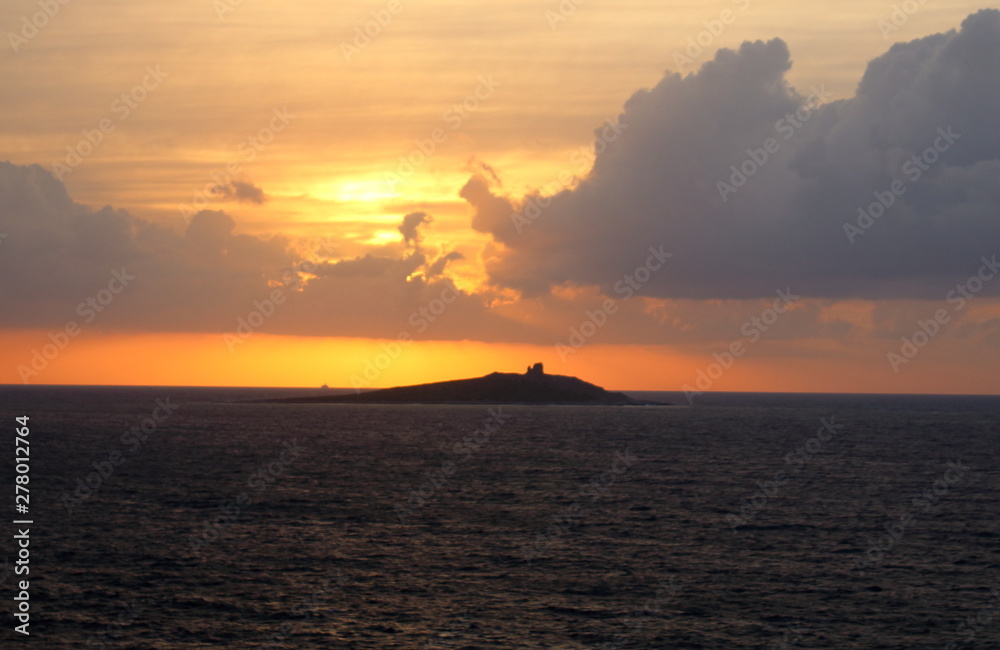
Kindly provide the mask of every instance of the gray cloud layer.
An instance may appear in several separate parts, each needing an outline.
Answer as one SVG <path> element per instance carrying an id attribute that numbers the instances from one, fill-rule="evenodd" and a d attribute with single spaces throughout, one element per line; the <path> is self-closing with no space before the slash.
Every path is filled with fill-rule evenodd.
<path id="1" fill-rule="evenodd" d="M 96 211 L 72 201 L 62 183 L 40 166 L 20 166 L 0 161 L 0 233 L 7 235 L 0 244 L 0 328 L 60 327 L 71 320 L 87 323 L 88 310 L 78 311 L 79 305 L 106 288 L 116 273 L 134 277 L 123 291 L 118 280 L 114 300 L 93 319 L 99 328 L 155 331 L 230 332 L 277 288 L 284 300 L 258 331 L 286 334 L 394 338 L 404 330 L 416 339 L 465 339 L 471 330 L 484 340 L 539 338 L 531 330 L 489 313 L 480 298 L 458 291 L 441 276 L 448 263 L 462 256 L 454 252 L 442 252 L 431 260 L 421 246 L 419 229 L 431 221 L 426 215 L 405 217 L 401 230 L 409 248 L 399 256 L 369 254 L 352 259 L 330 260 L 331 242 L 311 242 L 314 254 L 301 256 L 284 236 L 264 238 L 236 233 L 234 219 L 223 211 L 199 211 L 182 234 L 137 218 L 124 211 L 106 207 Z M 427 318 L 419 310 L 440 306 L 442 293 L 447 297 L 447 310 Z"/>
<path id="2" fill-rule="evenodd" d="M 721 50 L 694 75 L 667 74 L 654 88 L 635 93 L 625 105 L 620 136 L 599 128 L 596 160 L 592 171 L 573 189 L 515 199 L 496 194 L 486 177 L 473 177 L 461 193 L 475 209 L 473 228 L 491 234 L 497 244 L 486 259 L 492 281 L 533 295 L 563 283 L 599 285 L 606 291 L 643 261 L 650 243 L 675 253 L 668 271 L 659 273 L 641 289 L 645 295 L 674 298 L 750 298 L 770 296 L 776 288 L 790 286 L 805 296 L 836 298 L 943 298 L 948 289 L 977 271 L 980 257 L 1000 252 L 1000 25 L 1000 11 L 984 10 L 967 18 L 960 29 L 896 45 L 870 64 L 853 98 L 824 104 L 823 88 L 795 91 L 783 78 L 792 61 L 782 40 L 747 42 L 737 51 Z M 982 295 L 998 295 L 1000 283 L 991 283 Z M 891 206 L 882 210 L 875 191 Z M 876 218 L 859 217 L 859 207 Z"/>

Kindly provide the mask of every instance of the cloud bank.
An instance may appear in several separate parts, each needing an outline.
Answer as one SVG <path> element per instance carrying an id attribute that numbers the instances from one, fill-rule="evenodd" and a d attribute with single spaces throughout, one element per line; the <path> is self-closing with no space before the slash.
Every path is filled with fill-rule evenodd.
<path id="1" fill-rule="evenodd" d="M 285 236 L 260 237 L 236 233 L 236 221 L 225 212 L 204 210 L 195 215 L 182 234 L 106 206 L 98 211 L 72 201 L 63 184 L 40 166 L 22 166 L 0 161 L 0 233 L 6 235 L 0 243 L 0 303 L 0 328 L 58 327 L 72 320 L 110 330 L 201 332 L 231 332 L 277 289 L 282 294 L 282 305 L 266 318 L 257 331 L 296 335 L 395 338 L 404 330 L 416 339 L 462 339 L 472 329 L 485 340 L 500 340 L 506 336 L 531 338 L 531 330 L 489 313 L 480 298 L 458 290 L 443 275 L 449 262 L 462 258 L 455 250 L 429 256 L 420 244 L 420 229 L 430 222 L 429 215 L 406 215 L 399 227 L 407 249 L 399 256 L 369 254 L 349 259 L 333 258 L 336 242 L 311 241 L 305 254 Z M 117 275 L 129 278 L 124 289 L 115 279 L 112 304 L 81 307 L 101 293 Z M 414 317 L 445 294 L 448 298 L 446 313 Z"/>
<path id="2" fill-rule="evenodd" d="M 1000 10 L 984 10 L 968 17 L 959 29 L 896 45 L 869 64 L 853 98 L 830 102 L 822 86 L 799 91 L 784 80 L 792 59 L 782 40 L 746 42 L 736 51 L 722 49 L 694 75 L 667 74 L 654 88 L 635 93 L 624 106 L 618 135 L 598 129 L 595 166 L 578 183 L 553 195 L 515 198 L 497 194 L 487 177 L 473 176 L 460 194 L 474 207 L 473 228 L 491 235 L 494 242 L 484 258 L 492 282 L 534 296 L 565 284 L 600 286 L 606 293 L 642 260 L 650 243 L 674 253 L 669 272 L 660 273 L 642 287 L 642 295 L 663 298 L 718 299 L 763 298 L 786 286 L 809 298 L 943 299 L 949 289 L 978 270 L 981 257 L 1000 252 L 1000 132 Z M 1000 281 L 986 286 L 982 295 L 1000 294 Z"/>

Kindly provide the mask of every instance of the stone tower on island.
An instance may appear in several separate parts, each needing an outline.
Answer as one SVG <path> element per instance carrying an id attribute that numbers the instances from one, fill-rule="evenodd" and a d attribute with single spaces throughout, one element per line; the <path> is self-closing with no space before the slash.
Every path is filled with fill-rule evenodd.
<path id="1" fill-rule="evenodd" d="M 526 376 L 531 377 L 537 377 L 544 375 L 543 363 L 539 362 L 527 368 Z"/>

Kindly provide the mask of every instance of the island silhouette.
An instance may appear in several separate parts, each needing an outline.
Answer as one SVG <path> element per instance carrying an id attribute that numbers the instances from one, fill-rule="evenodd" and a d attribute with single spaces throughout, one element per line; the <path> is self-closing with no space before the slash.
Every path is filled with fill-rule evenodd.
<path id="1" fill-rule="evenodd" d="M 633 406 L 662 404 L 634 399 L 620 392 L 611 392 L 573 376 L 546 374 L 542 363 L 535 363 L 523 374 L 494 372 L 482 377 L 379 389 L 354 394 L 310 396 L 267 400 L 277 402 L 317 403 L 398 404 L 529 404 L 552 405 L 614 405 Z"/>

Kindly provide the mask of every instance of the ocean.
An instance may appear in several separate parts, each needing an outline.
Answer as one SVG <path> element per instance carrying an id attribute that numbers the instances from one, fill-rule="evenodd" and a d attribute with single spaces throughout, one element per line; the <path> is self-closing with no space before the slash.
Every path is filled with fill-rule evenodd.
<path id="1" fill-rule="evenodd" d="M 9 440 L 0 475 L 9 503 L 2 538 L 3 647 L 72 648 L 454 648 L 1000 648 L 1000 397 L 761 394 L 708 394 L 689 407 L 681 394 L 635 394 L 682 407 L 434 406 L 251 403 L 244 400 L 303 394 L 289 389 L 136 388 L 0 386 L 0 412 Z M 29 467 L 14 467 L 20 416 L 28 416 Z M 15 513 L 15 476 L 29 476 L 27 513 Z"/>

